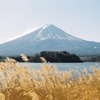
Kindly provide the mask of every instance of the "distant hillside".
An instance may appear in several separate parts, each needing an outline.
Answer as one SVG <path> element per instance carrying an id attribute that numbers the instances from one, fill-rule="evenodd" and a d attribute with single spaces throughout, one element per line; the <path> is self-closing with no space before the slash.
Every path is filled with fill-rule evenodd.
<path id="1" fill-rule="evenodd" d="M 80 56 L 80 59 L 85 62 L 100 62 L 100 55 L 96 55 L 92 56 Z"/>
<path id="2" fill-rule="evenodd" d="M 34 56 L 29 59 L 29 62 L 41 62 L 40 57 L 44 57 L 47 61 L 48 62 L 82 62 L 79 57 L 74 54 L 71 54 L 65 51 L 58 51 L 60 52 L 54 51 L 43 51 L 41 52 L 34 55 L 32 55 Z"/>

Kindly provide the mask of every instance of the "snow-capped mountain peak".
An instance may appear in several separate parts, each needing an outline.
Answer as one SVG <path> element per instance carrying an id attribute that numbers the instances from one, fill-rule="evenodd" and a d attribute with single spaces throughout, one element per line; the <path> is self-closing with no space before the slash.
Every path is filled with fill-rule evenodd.
<path id="1" fill-rule="evenodd" d="M 67 33 L 61 29 L 55 26 L 56 25 L 48 24 L 50 25 L 45 25 L 45 26 L 35 30 L 36 31 L 33 31 L 20 37 L 19 37 L 16 39 L 6 42 L 2 44 L 0 44 L 0 55 L 2 56 L 6 56 L 19 55 L 23 53 L 27 55 L 31 55 L 31 56 L 35 53 L 42 51 L 67 51 L 71 53 L 80 54 L 90 55 L 93 54 L 100 54 L 100 43 L 92 42 L 81 39 L 73 36 Z"/>
<path id="2" fill-rule="evenodd" d="M 39 40 L 52 39 L 56 39 L 61 40 L 65 39 L 70 40 L 81 40 L 81 39 L 74 37 L 65 32 L 59 28 L 54 25 L 50 24 L 48 25 L 47 25 L 41 28 L 41 29 L 38 33 L 35 39 L 41 41 Z"/>

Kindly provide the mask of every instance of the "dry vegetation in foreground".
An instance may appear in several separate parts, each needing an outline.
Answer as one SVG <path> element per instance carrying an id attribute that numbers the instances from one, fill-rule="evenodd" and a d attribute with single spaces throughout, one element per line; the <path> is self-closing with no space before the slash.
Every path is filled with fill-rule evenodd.
<path id="1" fill-rule="evenodd" d="M 74 70 L 74 71 L 70 69 L 69 71 L 60 72 L 57 68 L 49 66 L 46 65 L 46 64 L 39 70 L 34 69 L 20 66 L 15 63 L 15 60 L 8 58 L 7 58 L 6 62 L 1 62 L 0 65 L 0 100 L 100 100 L 100 69 L 93 68 L 93 74 L 90 74 L 85 68 L 81 73 L 76 70 Z M 80 76 L 76 77 L 73 77 L 73 73 L 75 73 Z M 45 61 L 44 62 L 46 61 L 42 56 L 41 60 Z M 27 58 L 23 57 L 24 58 L 27 60 Z"/>

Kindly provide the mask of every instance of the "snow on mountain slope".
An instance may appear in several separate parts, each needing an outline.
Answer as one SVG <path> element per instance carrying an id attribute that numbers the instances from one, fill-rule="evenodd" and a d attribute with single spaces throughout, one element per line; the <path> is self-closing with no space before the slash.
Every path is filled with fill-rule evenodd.
<path id="1" fill-rule="evenodd" d="M 63 39 L 70 40 L 75 40 L 79 41 L 83 40 L 70 35 L 59 28 L 51 24 L 49 25 L 47 25 L 41 28 L 37 29 L 37 30 L 30 33 L 26 35 L 19 38 L 20 39 L 22 39 L 22 41 L 26 39 L 27 40 L 28 38 L 28 41 L 39 41 L 47 39 L 54 39 L 58 40 L 56 39 L 61 40 L 65 40 Z"/>
<path id="2" fill-rule="evenodd" d="M 19 54 L 24 53 L 28 55 L 32 55 L 37 52 L 44 51 L 48 51 L 52 50 L 59 51 L 57 50 L 62 51 L 60 50 L 68 51 L 72 53 L 90 55 L 91 54 L 100 54 L 100 43 L 92 42 L 87 41 L 73 36 L 65 32 L 61 29 L 51 24 L 49 25 L 47 25 L 32 32 L 30 32 L 30 33 L 13 40 L 2 44 L 0 44 L 0 55 L 6 55 L 4 56 L 15 55 L 21 55 Z"/>
<path id="3" fill-rule="evenodd" d="M 80 42 L 81 39 L 74 37 L 65 32 L 59 28 L 51 24 L 49 25 L 47 25 L 43 27 L 42 28 L 39 32 L 36 37 L 37 40 L 42 40 L 51 38 L 52 39 L 57 39 L 61 40 L 65 39 L 70 40 L 79 40 Z"/>

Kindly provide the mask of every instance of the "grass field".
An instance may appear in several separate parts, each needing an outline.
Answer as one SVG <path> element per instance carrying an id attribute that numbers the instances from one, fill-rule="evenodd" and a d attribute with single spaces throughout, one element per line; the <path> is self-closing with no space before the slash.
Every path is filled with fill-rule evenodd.
<path id="1" fill-rule="evenodd" d="M 58 67 L 54 67 L 46 65 L 46 60 L 43 58 L 40 59 L 44 62 L 45 62 L 44 66 L 39 70 L 33 69 L 29 67 L 24 67 L 17 65 L 15 60 L 8 58 L 7 57 L 6 62 L 1 62 L 0 65 L 0 100 L 100 100 L 100 69 L 93 68 L 93 74 L 90 74 L 85 68 L 82 72 L 78 72 L 78 70 L 74 70 L 70 69 L 69 71 L 65 71 L 61 72 L 56 68 Z M 73 73 L 78 76 L 74 78 L 73 74 Z"/>

